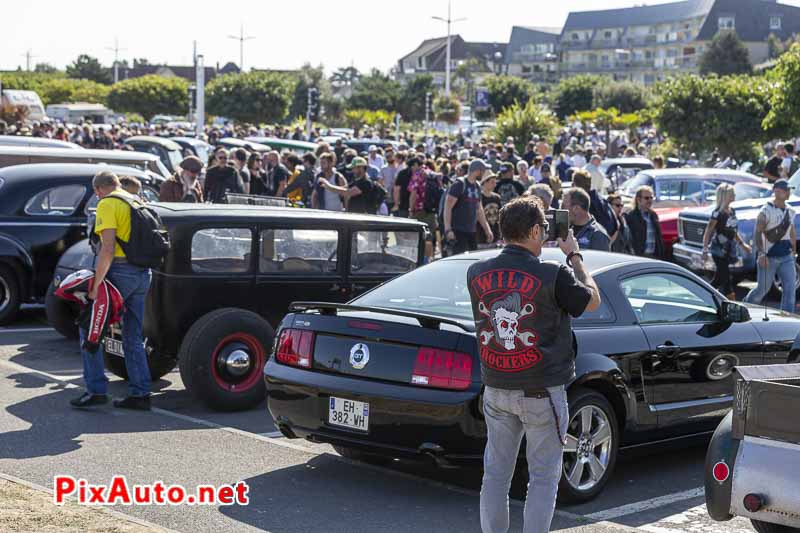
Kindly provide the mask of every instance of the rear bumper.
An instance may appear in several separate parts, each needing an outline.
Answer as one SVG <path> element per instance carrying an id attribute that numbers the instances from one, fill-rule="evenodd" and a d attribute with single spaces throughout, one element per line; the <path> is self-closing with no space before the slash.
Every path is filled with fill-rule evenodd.
<path id="1" fill-rule="evenodd" d="M 395 457 L 420 458 L 431 454 L 438 461 L 457 464 L 481 460 L 485 445 L 486 430 L 483 418 L 478 408 L 479 391 L 476 383 L 468 391 L 447 391 L 367 380 L 322 372 L 299 369 L 280 364 L 271 358 L 264 369 L 268 409 L 277 427 L 287 436 L 305 438 L 312 441 L 357 448 L 373 453 Z M 329 400 L 331 396 L 369 403 L 369 429 L 367 433 L 332 426 L 327 423 Z"/>

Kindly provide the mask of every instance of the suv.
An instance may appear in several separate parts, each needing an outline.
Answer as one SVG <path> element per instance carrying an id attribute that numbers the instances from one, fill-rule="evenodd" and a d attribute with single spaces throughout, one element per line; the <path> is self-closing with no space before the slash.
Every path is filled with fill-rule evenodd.
<path id="1" fill-rule="evenodd" d="M 144 331 L 151 375 L 156 380 L 178 365 L 185 388 L 209 406 L 223 411 L 249 408 L 264 399 L 264 383 L 260 376 L 273 343 L 275 329 L 294 300 L 317 300 L 345 302 L 387 280 L 416 268 L 422 263 L 427 226 L 414 220 L 279 207 L 167 203 L 154 205 L 170 235 L 171 248 L 162 268 L 153 270 L 153 278 L 146 305 Z M 56 269 L 54 286 L 73 271 L 92 266 L 93 257 L 85 240 L 67 251 Z M 127 376 L 117 331 L 105 340 L 107 368 L 120 377 Z M 53 324 L 69 324 L 74 315 L 62 305 L 57 316 L 48 316 Z"/>
<path id="2" fill-rule="evenodd" d="M 94 175 L 101 170 L 111 170 L 118 174 L 136 177 L 143 183 L 143 197 L 148 200 L 157 200 L 159 184 L 164 181 L 162 177 L 153 173 L 129 167 L 93 164 L 59 163 L 10 166 L 0 169 L 0 326 L 12 322 L 22 303 L 37 303 L 43 301 L 62 251 L 86 237 L 87 217 L 95 203 L 91 182 Z M 79 152 L 84 150 L 69 150 Z"/>

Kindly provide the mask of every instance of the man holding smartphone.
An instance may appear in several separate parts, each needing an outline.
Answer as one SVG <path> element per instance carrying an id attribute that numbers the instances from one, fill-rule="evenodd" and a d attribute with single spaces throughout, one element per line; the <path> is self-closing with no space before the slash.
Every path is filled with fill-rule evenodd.
<path id="1" fill-rule="evenodd" d="M 497 256 L 475 263 L 468 269 L 467 280 L 478 339 L 482 379 L 485 386 L 483 404 L 487 430 L 487 442 L 484 457 L 484 471 L 480 500 L 481 527 L 484 533 L 507 532 L 509 527 L 508 495 L 522 438 L 526 437 L 526 453 L 530 479 L 524 513 L 524 532 L 529 533 L 545 533 L 550 529 L 562 466 L 563 446 L 569 418 L 566 386 L 575 376 L 575 356 L 570 318 L 598 308 L 601 300 L 597 285 L 584 267 L 578 244 L 570 230 L 565 238 L 557 241 L 570 268 L 539 259 L 549 226 L 538 198 L 522 197 L 510 202 L 500 210 L 500 229 L 506 245 Z"/>

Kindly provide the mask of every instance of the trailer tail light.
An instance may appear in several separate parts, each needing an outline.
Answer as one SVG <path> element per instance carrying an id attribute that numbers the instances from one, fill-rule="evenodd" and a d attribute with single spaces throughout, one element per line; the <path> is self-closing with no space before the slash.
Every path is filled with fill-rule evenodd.
<path id="1" fill-rule="evenodd" d="M 460 390 L 464 390 L 468 388 L 471 382 L 472 372 L 472 357 L 466 354 L 432 348 L 422 347 L 418 352 L 414 366 L 411 380 L 412 384 L 422 386 Z"/>
<path id="2" fill-rule="evenodd" d="M 281 333 L 278 344 L 276 354 L 277 361 L 287 365 L 306 368 L 310 368 L 313 355 L 314 332 L 306 330 L 292 329 L 284 329 Z"/>
<path id="3" fill-rule="evenodd" d="M 730 472 L 730 468 L 724 461 L 720 461 L 714 465 L 712 470 L 712 474 L 715 480 L 720 484 L 725 482 L 729 478 Z"/>
<path id="4" fill-rule="evenodd" d="M 744 507 L 748 512 L 755 513 L 761 510 L 765 506 L 764 498 L 760 495 L 751 493 L 746 495 L 743 500 Z"/>

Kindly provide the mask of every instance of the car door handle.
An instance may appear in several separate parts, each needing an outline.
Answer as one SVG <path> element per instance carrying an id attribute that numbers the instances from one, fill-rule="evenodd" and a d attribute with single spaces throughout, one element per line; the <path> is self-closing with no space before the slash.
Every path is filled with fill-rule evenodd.
<path id="1" fill-rule="evenodd" d="M 670 357 L 674 357 L 680 352 L 681 348 L 673 344 L 663 344 L 656 347 L 656 354 L 665 356 Z"/>

